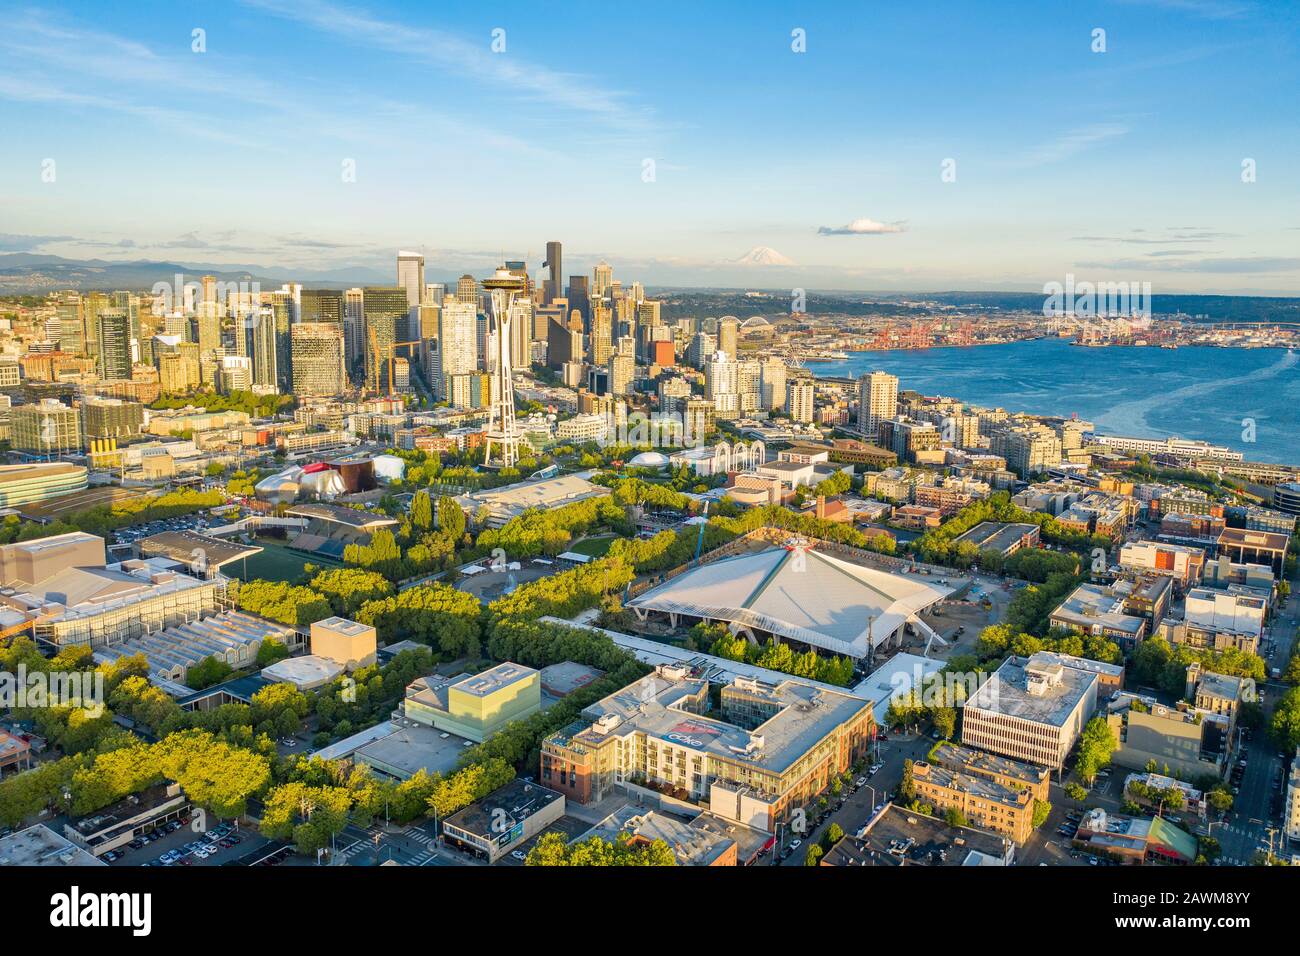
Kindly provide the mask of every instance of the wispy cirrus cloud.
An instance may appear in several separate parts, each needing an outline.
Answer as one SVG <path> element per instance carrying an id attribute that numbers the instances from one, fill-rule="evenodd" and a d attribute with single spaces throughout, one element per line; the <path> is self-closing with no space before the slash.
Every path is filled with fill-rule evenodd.
<path id="1" fill-rule="evenodd" d="M 1053 139 L 1033 147 L 1020 156 L 1011 158 L 1009 165 L 1019 168 L 1037 167 L 1066 160 L 1092 148 L 1124 136 L 1130 131 L 1130 126 L 1122 121 L 1093 124 L 1067 131 Z"/>
<path id="2" fill-rule="evenodd" d="M 1212 20 L 1239 19 L 1247 16 L 1257 10 L 1257 4 L 1248 0 L 1119 0 L 1123 4 L 1131 6 L 1146 6 L 1184 13 L 1203 19 Z"/>
<path id="3" fill-rule="evenodd" d="M 829 236 L 874 235 L 894 234 L 905 232 L 907 228 L 907 221 L 881 222 L 868 218 L 857 218 L 841 226 L 834 227 L 824 226 L 819 227 L 817 231 L 818 235 Z"/>
<path id="4" fill-rule="evenodd" d="M 1240 234 L 1207 230 L 1179 230 L 1160 235 L 1097 236 L 1073 236 L 1069 241 L 1099 243 L 1112 243 L 1144 245 L 1196 244 L 1235 238 Z M 1134 230 L 1136 234 L 1144 230 Z"/>
<path id="5" fill-rule="evenodd" d="M 486 40 L 474 43 L 454 33 L 383 19 L 364 10 L 322 0 L 240 0 L 244 5 L 312 28 L 352 43 L 386 51 L 449 73 L 499 85 L 503 90 L 592 117 L 624 132 L 645 132 L 655 125 L 652 110 L 631 106 L 627 92 L 608 88 L 590 76 L 553 69 L 512 54 L 504 55 L 492 53 Z"/>
<path id="6" fill-rule="evenodd" d="M 24 79 L 16 78 L 17 69 L 0 77 L 0 99 L 52 104 L 135 116 L 196 137 L 271 153 L 291 153 L 287 142 L 294 133 L 366 144 L 417 128 L 432 136 L 473 136 L 485 144 L 539 157 L 553 155 L 534 143 L 465 118 L 403 100 L 355 93 L 348 87 L 333 89 L 320 82 L 315 96 L 262 75 L 262 71 L 246 68 L 221 69 L 190 53 L 162 53 L 137 40 L 76 24 L 35 9 L 13 13 L 0 36 L 0 54 L 23 67 Z M 214 115 L 195 105 L 212 102 L 231 103 L 265 118 L 275 117 L 277 136 L 243 136 L 233 132 L 228 115 Z M 347 123 L 337 122 L 342 108 L 350 115 Z"/>

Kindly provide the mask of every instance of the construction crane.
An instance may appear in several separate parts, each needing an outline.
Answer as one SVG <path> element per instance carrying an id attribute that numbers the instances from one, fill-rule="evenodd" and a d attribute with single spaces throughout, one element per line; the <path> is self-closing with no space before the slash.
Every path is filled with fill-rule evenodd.
<path id="1" fill-rule="evenodd" d="M 424 342 L 416 341 L 395 342 L 387 345 L 386 356 L 382 355 L 375 330 L 372 326 L 368 331 L 373 355 L 377 363 L 386 357 L 388 361 L 388 394 L 393 395 L 393 361 L 395 349 L 404 346 L 421 346 Z M 379 380 L 379 372 L 377 367 L 375 373 L 375 383 L 377 391 Z"/>

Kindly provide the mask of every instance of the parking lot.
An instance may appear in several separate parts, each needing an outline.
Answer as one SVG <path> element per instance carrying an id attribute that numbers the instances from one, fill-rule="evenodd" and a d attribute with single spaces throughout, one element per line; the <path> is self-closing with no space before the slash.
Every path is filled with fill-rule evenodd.
<path id="1" fill-rule="evenodd" d="M 235 856 L 246 852 L 268 841 L 255 832 L 237 829 L 233 823 L 219 823 L 207 832 L 196 832 L 193 828 L 194 821 L 188 817 L 183 817 L 112 852 L 119 855 L 110 860 L 108 853 L 102 857 L 109 865 L 130 866 L 171 866 L 218 865 Z"/>
<path id="2" fill-rule="evenodd" d="M 113 539 L 115 544 L 133 544 L 146 537 L 165 532 L 193 531 L 203 534 L 213 523 L 220 524 L 229 522 L 230 516 L 215 519 L 204 511 L 194 514 L 177 516 L 172 518 L 119 528 L 113 532 Z"/>

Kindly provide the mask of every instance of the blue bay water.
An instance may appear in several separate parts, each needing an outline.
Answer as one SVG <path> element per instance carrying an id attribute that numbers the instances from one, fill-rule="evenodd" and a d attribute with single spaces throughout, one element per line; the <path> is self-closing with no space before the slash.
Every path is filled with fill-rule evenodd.
<path id="1" fill-rule="evenodd" d="M 1300 464 L 1300 355 L 1283 349 L 1111 347 L 1097 348 L 1071 346 L 1067 340 L 1042 339 L 1001 345 L 853 353 L 844 361 L 809 363 L 808 370 L 819 376 L 855 376 L 878 369 L 898 375 L 900 389 L 950 396 L 969 403 L 1045 415 L 1076 415 L 1096 423 L 1098 431 L 1139 436 L 1200 439 L 1241 451 L 1248 460 Z M 1247 440 L 1246 418 L 1254 420 L 1254 442 Z"/>

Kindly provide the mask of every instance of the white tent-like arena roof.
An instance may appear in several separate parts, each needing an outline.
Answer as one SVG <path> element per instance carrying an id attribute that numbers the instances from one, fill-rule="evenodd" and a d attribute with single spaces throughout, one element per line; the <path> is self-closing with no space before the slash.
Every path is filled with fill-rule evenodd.
<path id="1" fill-rule="evenodd" d="M 726 558 L 692 569 L 628 602 L 628 608 L 719 620 L 763 631 L 839 654 L 862 658 L 868 653 L 868 638 L 877 647 L 910 619 L 951 593 L 951 589 L 926 583 L 916 577 L 864 567 L 806 547 L 770 548 L 757 553 Z"/>

